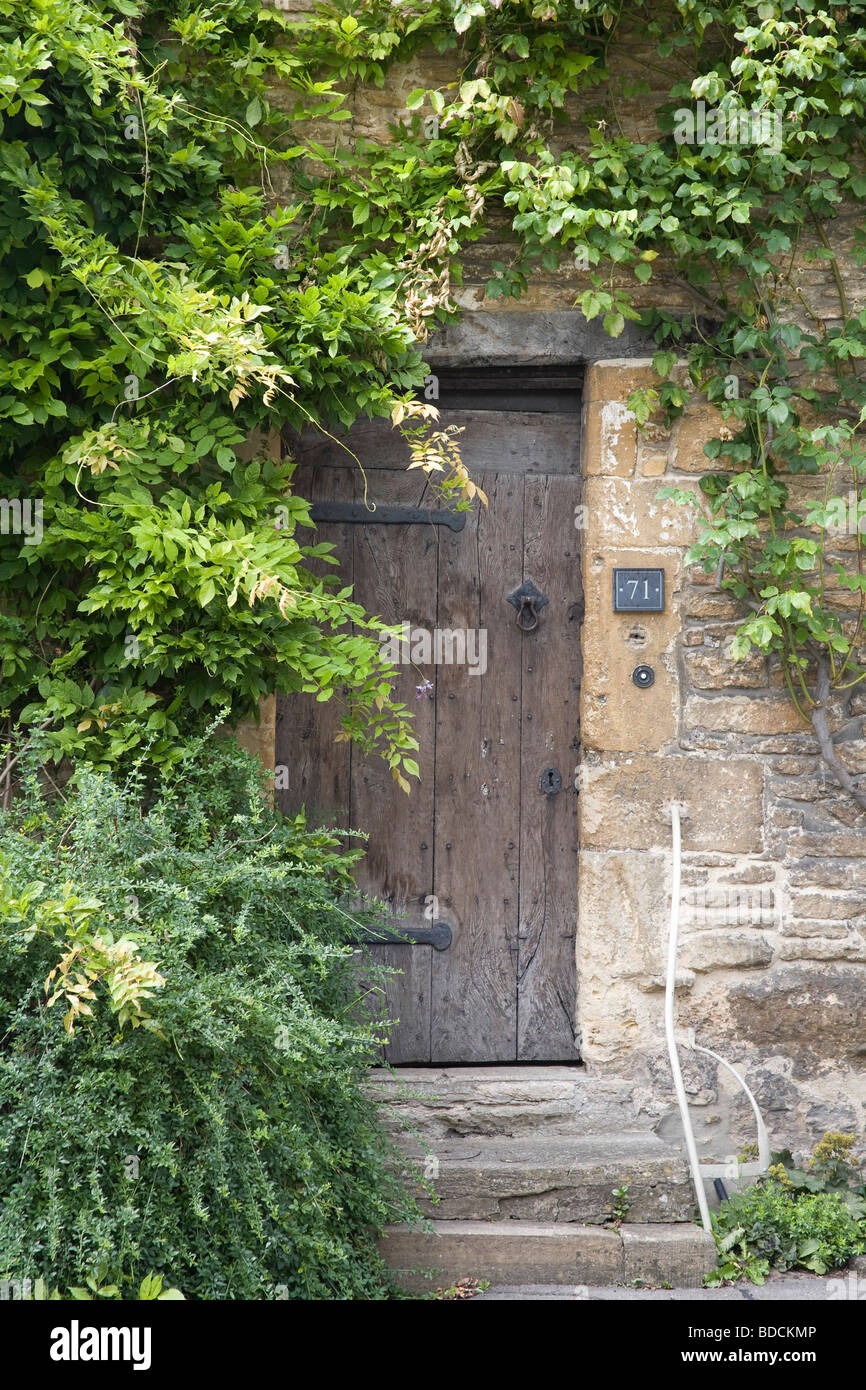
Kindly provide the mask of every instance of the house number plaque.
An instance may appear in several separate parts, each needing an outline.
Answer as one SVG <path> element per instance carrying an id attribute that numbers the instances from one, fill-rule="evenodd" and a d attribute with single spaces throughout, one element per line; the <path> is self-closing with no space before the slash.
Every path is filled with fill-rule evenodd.
<path id="1" fill-rule="evenodd" d="M 664 570 L 647 568 L 617 569 L 613 570 L 613 612 L 664 612 Z"/>

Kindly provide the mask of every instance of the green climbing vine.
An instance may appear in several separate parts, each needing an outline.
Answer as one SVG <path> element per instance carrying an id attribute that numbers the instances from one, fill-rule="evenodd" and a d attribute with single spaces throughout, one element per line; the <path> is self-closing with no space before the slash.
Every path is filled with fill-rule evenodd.
<path id="1" fill-rule="evenodd" d="M 601 0 L 417 0 L 320 3 L 307 15 L 243 0 L 203 5 L 105 0 L 0 0 L 0 215 L 7 324 L 0 345 L 0 412 L 8 502 L 43 499 L 42 535 L 3 536 L 1 630 L 6 720 L 38 729 L 52 751 L 116 762 L 145 730 L 170 759 L 173 733 L 192 712 L 228 705 L 241 715 L 268 689 L 306 689 L 347 699 L 343 732 L 384 749 L 399 780 L 414 772 L 411 727 L 377 643 L 378 622 L 316 576 L 307 502 L 291 492 L 291 461 L 249 454 L 248 436 L 290 426 L 346 427 L 361 414 L 390 416 L 407 435 L 407 453 L 448 496 L 470 506 L 473 488 L 451 438 L 420 399 L 426 334 L 453 316 L 467 252 L 486 267 L 485 298 L 519 297 L 544 274 L 572 277 L 577 306 L 616 339 L 632 320 L 654 341 L 658 385 L 630 401 L 639 421 L 677 417 L 694 394 L 718 407 L 720 424 L 699 483 L 704 523 L 689 556 L 745 605 L 731 656 L 769 655 L 842 786 L 866 806 L 831 737 L 830 711 L 863 681 L 863 420 L 866 414 L 863 203 L 866 192 L 866 3 L 823 8 L 809 0 L 655 5 Z M 370 92 L 398 82 L 407 93 L 386 140 L 358 136 L 352 117 Z M 436 57 L 437 86 L 407 86 Z"/>

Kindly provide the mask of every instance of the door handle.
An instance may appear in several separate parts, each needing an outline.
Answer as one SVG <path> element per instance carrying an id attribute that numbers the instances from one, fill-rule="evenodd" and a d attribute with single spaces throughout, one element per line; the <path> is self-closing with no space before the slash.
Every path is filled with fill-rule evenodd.
<path id="1" fill-rule="evenodd" d="M 539 610 L 548 604 L 549 600 L 534 584 L 531 580 L 527 580 L 507 596 L 507 601 L 517 609 L 517 625 L 523 633 L 533 631 L 539 626 Z"/>

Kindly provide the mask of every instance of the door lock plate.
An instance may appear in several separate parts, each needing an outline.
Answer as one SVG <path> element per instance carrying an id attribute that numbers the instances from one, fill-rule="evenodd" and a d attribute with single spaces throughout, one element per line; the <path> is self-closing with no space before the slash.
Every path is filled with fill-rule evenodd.
<path id="1" fill-rule="evenodd" d="M 541 776 L 541 790 L 547 795 L 554 795 L 561 790 L 562 782 L 562 778 L 558 769 L 554 767 L 549 767 L 544 769 Z"/>

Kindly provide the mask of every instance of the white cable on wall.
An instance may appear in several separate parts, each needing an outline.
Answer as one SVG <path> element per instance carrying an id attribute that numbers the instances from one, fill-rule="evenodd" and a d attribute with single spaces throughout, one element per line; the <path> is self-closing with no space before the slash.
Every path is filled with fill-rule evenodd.
<path id="1" fill-rule="evenodd" d="M 742 1168 L 745 1175 L 765 1173 L 769 1167 L 771 1158 L 768 1132 L 755 1097 L 743 1078 L 730 1063 L 714 1051 L 695 1042 L 694 1030 L 690 1029 L 688 1035 L 688 1046 L 713 1058 L 731 1074 L 739 1084 L 749 1100 L 756 1120 L 759 1155 L 758 1164 Z"/>
<path id="2" fill-rule="evenodd" d="M 673 841 L 673 874 L 665 1001 L 665 1029 L 670 1062 L 685 1138 L 690 1170 L 703 1226 L 706 1231 L 712 1231 L 711 1221 L 690 1118 L 674 1032 L 674 1010 L 677 948 L 681 887 L 681 843 L 680 804 L 673 802 L 671 806 Z"/>

